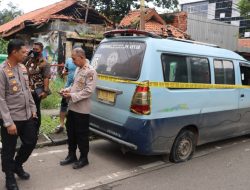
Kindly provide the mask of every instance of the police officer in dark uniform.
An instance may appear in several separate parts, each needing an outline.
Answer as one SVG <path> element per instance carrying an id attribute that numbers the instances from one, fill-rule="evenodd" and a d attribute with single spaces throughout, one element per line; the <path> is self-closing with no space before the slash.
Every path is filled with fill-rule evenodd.
<path id="1" fill-rule="evenodd" d="M 20 64 L 24 60 L 27 51 L 23 41 L 15 39 L 9 42 L 7 52 L 8 50 L 8 58 L 4 63 L 0 65 L 0 122 L 1 130 L 2 152 L 1 156 L 2 164 L 2 170 L 6 176 L 6 188 L 9 190 L 19 190 L 14 175 L 15 172 L 21 179 L 27 180 L 30 176 L 23 168 L 23 163 L 26 162 L 35 147 L 37 140 L 37 133 L 38 129 L 36 111 L 36 107 L 30 91 L 27 71 L 24 65 Z M 22 143 L 20 148 L 15 157 L 15 152 L 18 135 L 22 142 Z"/>
<path id="2" fill-rule="evenodd" d="M 35 102 L 37 110 L 37 114 L 39 123 L 39 128 L 41 124 L 41 117 L 40 104 L 42 99 L 46 98 L 49 93 L 50 93 L 49 88 L 50 70 L 50 66 L 42 55 L 43 48 L 43 44 L 39 42 L 35 42 L 33 45 L 33 49 L 32 50 L 29 54 L 28 58 L 24 61 L 24 65 L 26 66 L 28 72 L 30 84 L 30 86 L 33 98 Z"/>

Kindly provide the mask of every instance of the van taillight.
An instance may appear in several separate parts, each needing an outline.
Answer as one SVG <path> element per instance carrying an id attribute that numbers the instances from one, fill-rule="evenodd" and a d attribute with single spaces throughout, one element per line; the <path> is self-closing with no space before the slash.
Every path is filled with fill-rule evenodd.
<path id="1" fill-rule="evenodd" d="M 135 92 L 133 96 L 132 103 L 130 109 L 130 111 L 134 113 L 139 114 L 149 115 L 151 111 L 151 97 L 150 88 L 147 86 L 137 86 Z"/>

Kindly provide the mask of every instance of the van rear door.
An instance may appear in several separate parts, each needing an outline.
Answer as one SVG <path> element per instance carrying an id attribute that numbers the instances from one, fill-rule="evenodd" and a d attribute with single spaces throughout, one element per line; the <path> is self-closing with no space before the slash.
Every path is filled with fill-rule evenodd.
<path id="1" fill-rule="evenodd" d="M 92 110 L 91 115 L 93 116 L 122 126 L 126 121 L 130 114 L 130 107 L 132 99 L 136 86 L 132 81 L 137 81 L 140 76 L 146 46 L 145 42 L 138 41 L 132 40 L 134 41 L 119 41 L 109 41 L 101 43 L 94 55 L 91 63 L 95 68 L 98 74 L 105 78 L 105 80 L 98 80 L 97 85 L 96 92 L 92 98 Z M 121 83 L 117 81 L 121 79 L 126 80 L 126 82 Z M 114 77 L 111 81 L 108 77 Z"/>

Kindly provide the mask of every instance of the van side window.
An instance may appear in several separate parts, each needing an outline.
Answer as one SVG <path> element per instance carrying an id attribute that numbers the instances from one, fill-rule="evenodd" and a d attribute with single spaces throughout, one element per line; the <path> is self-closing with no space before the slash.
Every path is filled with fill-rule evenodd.
<path id="1" fill-rule="evenodd" d="M 192 57 L 188 57 L 189 63 L 190 61 L 191 69 L 191 82 L 194 83 L 210 83 L 210 72 L 208 59 L 204 58 Z"/>
<path id="2" fill-rule="evenodd" d="M 164 77 L 164 81 L 169 82 L 174 82 L 193 83 L 210 83 L 210 75 L 209 64 L 208 59 L 204 58 L 187 56 L 163 54 L 161 58 L 162 60 L 163 71 Z"/>
<path id="3" fill-rule="evenodd" d="M 241 77 L 242 85 L 250 85 L 250 65 L 244 64 L 245 63 L 240 63 L 240 67 Z"/>
<path id="4" fill-rule="evenodd" d="M 215 84 L 235 84 L 235 76 L 233 62 L 225 60 L 214 60 L 215 79 Z"/>

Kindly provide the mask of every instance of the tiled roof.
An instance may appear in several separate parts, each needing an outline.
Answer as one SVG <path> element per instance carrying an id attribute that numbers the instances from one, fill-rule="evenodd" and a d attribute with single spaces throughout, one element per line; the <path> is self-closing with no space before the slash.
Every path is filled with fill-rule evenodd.
<path id="1" fill-rule="evenodd" d="M 153 20 L 152 21 L 150 20 L 146 22 L 145 25 L 145 31 L 152 32 L 156 34 L 160 35 L 164 34 L 164 27 L 165 29 L 164 25 L 161 24 Z"/>
<path id="2" fill-rule="evenodd" d="M 133 10 L 135 11 L 131 11 L 121 20 L 120 25 L 122 27 L 126 27 L 134 24 L 139 23 L 140 19 L 140 10 Z M 159 23 L 164 24 L 165 24 L 164 20 L 163 20 L 155 10 L 155 9 L 148 8 L 146 9 L 145 10 L 145 20 L 146 22 L 150 20 L 152 20 L 153 17 L 155 21 L 156 19 Z"/>
<path id="3" fill-rule="evenodd" d="M 82 1 L 74 0 L 63 0 L 61 1 L 56 3 L 36 10 L 22 15 L 18 17 L 7 23 L 0 26 L 0 34 L 3 38 L 4 37 L 11 35 L 23 29 L 26 25 L 30 24 L 35 25 L 39 25 L 47 22 L 51 19 L 54 19 L 71 20 L 84 22 L 84 18 L 78 18 L 74 15 L 85 15 L 85 13 L 82 14 L 79 9 L 85 8 L 87 4 L 80 2 Z M 92 13 L 93 17 L 92 18 L 98 21 L 102 20 L 106 23 L 111 24 L 112 22 L 110 21 L 105 17 L 96 12 L 93 8 L 89 8 L 89 18 Z M 66 9 L 66 14 L 63 14 L 63 10 L 65 12 Z M 68 8 L 71 8 L 72 6 L 72 10 L 68 10 Z M 78 11 L 78 13 L 74 12 Z M 80 17 L 84 17 L 86 16 L 82 16 Z"/>
<path id="4" fill-rule="evenodd" d="M 0 33 L 6 32 L 19 26 L 22 28 L 24 27 L 24 22 L 27 21 L 31 21 L 35 23 L 40 23 L 44 22 L 51 17 L 51 15 L 55 14 L 64 9 L 72 5 L 78 1 L 74 0 L 65 0 L 54 4 L 50 5 L 46 7 L 42 8 L 36 10 L 22 15 L 18 17 L 7 23 L 0 26 Z"/>
<path id="5" fill-rule="evenodd" d="M 165 22 L 155 10 L 156 9 L 149 9 L 149 8 L 145 10 L 145 31 L 152 32 L 165 37 L 173 37 L 187 39 L 191 38 L 187 35 L 187 34 L 171 25 L 166 25 L 166 23 Z M 118 25 L 122 28 L 137 28 L 139 27 L 140 17 L 140 10 L 133 10 L 135 11 L 130 11 L 129 14 L 124 17 L 120 23 L 120 25 Z"/>

